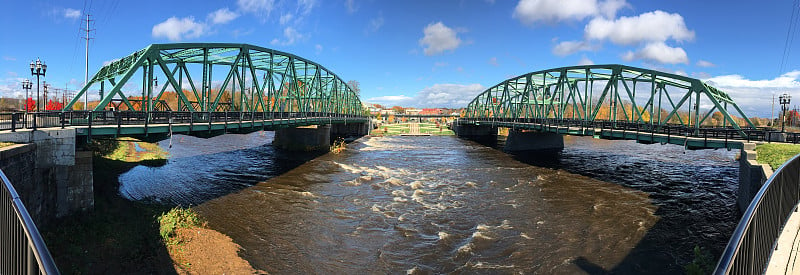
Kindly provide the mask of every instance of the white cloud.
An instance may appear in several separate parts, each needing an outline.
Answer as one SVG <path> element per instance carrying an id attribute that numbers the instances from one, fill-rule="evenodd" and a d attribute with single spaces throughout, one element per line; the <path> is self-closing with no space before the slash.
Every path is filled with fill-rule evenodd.
<path id="1" fill-rule="evenodd" d="M 607 18 L 615 18 L 617 13 L 620 9 L 631 6 L 624 0 L 608 0 L 599 3 L 599 13 Z"/>
<path id="2" fill-rule="evenodd" d="M 675 64 L 679 63 L 688 64 L 689 60 L 687 54 L 682 48 L 676 47 L 671 47 L 662 42 L 649 43 L 643 48 L 635 52 L 629 51 L 622 56 L 622 59 L 626 61 L 638 60 L 649 61 L 653 61 L 664 64 Z"/>
<path id="3" fill-rule="evenodd" d="M 582 65 L 580 66 L 587 65 L 594 65 L 595 63 L 591 60 L 585 56 L 581 56 L 583 57 L 578 61 L 577 65 Z"/>
<path id="4" fill-rule="evenodd" d="M 208 17 L 214 25 L 215 24 L 224 24 L 229 22 L 235 19 L 239 16 L 238 14 L 232 11 L 231 12 L 228 8 L 224 8 L 215 11 L 209 14 Z"/>
<path id="5" fill-rule="evenodd" d="M 618 10 L 629 5 L 623 0 L 608 0 L 604 1 L 592 0 L 520 0 L 515 8 L 512 17 L 521 21 L 522 23 L 531 25 L 538 22 L 551 23 L 570 20 L 581 20 L 589 17 L 598 16 L 605 16 L 609 18 L 613 18 Z"/>
<path id="6" fill-rule="evenodd" d="M 108 60 L 103 62 L 102 65 L 103 66 L 105 66 L 117 61 L 121 59 L 117 58 L 116 58 L 114 59 Z"/>
<path id="7" fill-rule="evenodd" d="M 81 15 L 81 11 L 76 9 L 69 8 L 65 8 L 63 14 L 65 18 L 70 19 L 76 19 L 80 17 Z"/>
<path id="8" fill-rule="evenodd" d="M 355 0 L 346 0 L 345 2 L 345 6 L 347 10 L 348 13 L 351 14 L 355 13 L 358 9 L 358 7 L 355 3 Z"/>
<path id="9" fill-rule="evenodd" d="M 748 79 L 740 75 L 725 75 L 708 78 L 703 80 L 708 84 L 728 93 L 737 105 L 749 116 L 769 117 L 771 115 L 772 101 L 772 95 L 774 94 L 776 98 L 779 94 L 787 93 L 796 97 L 800 96 L 800 71 L 791 71 L 773 79 L 753 80 Z"/>
<path id="10" fill-rule="evenodd" d="M 586 26 L 584 30 L 585 37 L 590 40 L 608 40 L 619 45 L 633 45 L 648 42 L 663 42 L 671 39 L 680 42 L 693 40 L 695 35 L 694 31 L 689 30 L 686 26 L 683 18 L 680 14 L 674 13 L 668 13 L 658 10 L 631 17 L 623 17 L 613 20 L 598 17 L 591 20 Z"/>
<path id="11" fill-rule="evenodd" d="M 462 41 L 457 36 L 457 32 L 454 30 L 446 26 L 441 22 L 433 23 L 428 25 L 423 29 L 424 37 L 419 40 L 419 44 L 424 48 L 423 50 L 424 54 L 429 56 L 436 55 L 449 50 L 454 50 L 460 46 Z"/>
<path id="12" fill-rule="evenodd" d="M 560 56 L 565 56 L 581 51 L 596 51 L 600 47 L 585 41 L 563 41 L 556 45 L 552 50 L 553 54 Z"/>
<path id="13" fill-rule="evenodd" d="M 298 11 L 299 10 L 301 14 L 307 14 L 311 12 L 316 5 L 317 7 L 317 0 L 297 0 Z"/>
<path id="14" fill-rule="evenodd" d="M 499 64 L 496 57 L 493 57 L 489 59 L 488 64 L 489 64 L 496 67 L 497 66 L 499 66 Z"/>
<path id="15" fill-rule="evenodd" d="M 3 56 L 3 60 L 8 61 L 16 61 L 17 59 L 15 57 L 11 56 Z"/>
<path id="16" fill-rule="evenodd" d="M 291 45 L 300 40 L 304 39 L 306 37 L 305 36 L 296 31 L 293 27 L 289 26 L 284 29 L 284 36 L 285 40 L 282 41 L 277 38 L 273 39 L 270 44 L 277 45 L 283 45 L 281 46 Z"/>
<path id="17" fill-rule="evenodd" d="M 708 61 L 702 60 L 698 60 L 696 63 L 697 66 L 702 67 L 715 67 L 716 65 Z"/>
<path id="18" fill-rule="evenodd" d="M 268 16 L 274 8 L 274 0 L 237 0 L 237 4 L 240 10 L 244 12 L 259 14 L 264 14 Z"/>
<path id="19" fill-rule="evenodd" d="M 384 22 L 384 18 L 382 14 L 378 14 L 380 15 L 378 17 L 371 20 L 370 21 L 368 26 L 367 27 L 366 32 L 367 34 L 376 32 L 383 26 Z"/>
<path id="20" fill-rule="evenodd" d="M 379 103 L 383 105 L 400 105 L 414 107 L 436 107 L 455 108 L 467 106 L 477 95 L 486 89 L 481 84 L 471 84 L 467 85 L 455 84 L 436 84 L 430 87 L 427 87 L 416 93 L 412 98 L 404 95 L 396 96 L 385 96 L 370 98 L 365 101 Z"/>
<path id="21" fill-rule="evenodd" d="M 293 16 L 293 14 L 289 13 L 282 15 L 279 20 L 280 25 L 284 25 L 292 20 Z"/>
<path id="22" fill-rule="evenodd" d="M 315 47 L 315 53 L 318 54 L 322 53 L 323 49 L 323 46 L 319 44 L 316 44 Z"/>
<path id="23" fill-rule="evenodd" d="M 186 39 L 197 38 L 204 34 L 207 28 L 203 23 L 196 22 L 193 16 L 179 19 L 173 16 L 168 19 L 167 20 L 156 25 L 152 29 L 152 36 L 155 38 L 166 38 L 172 41 L 180 41 L 186 38 Z"/>

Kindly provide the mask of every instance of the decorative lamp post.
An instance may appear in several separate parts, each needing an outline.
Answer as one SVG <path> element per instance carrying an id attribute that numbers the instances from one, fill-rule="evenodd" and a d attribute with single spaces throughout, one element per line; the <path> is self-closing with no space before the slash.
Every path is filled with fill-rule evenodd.
<path id="1" fill-rule="evenodd" d="M 784 132 L 785 128 L 786 112 L 788 111 L 787 107 L 790 103 L 791 96 L 785 93 L 779 97 L 779 101 L 782 106 L 782 127 L 781 132 Z"/>
<path id="2" fill-rule="evenodd" d="M 37 78 L 37 90 L 36 111 L 39 112 L 40 110 L 39 89 L 39 82 L 40 76 L 45 76 L 47 68 L 47 65 L 41 61 L 38 57 L 35 63 L 33 60 L 30 64 L 31 74 L 36 76 Z"/>
<path id="3" fill-rule="evenodd" d="M 23 107 L 25 112 L 27 113 L 28 106 L 27 105 L 27 100 L 29 97 L 28 92 L 29 94 L 29 91 L 32 87 L 32 83 L 30 80 L 26 79 L 22 82 L 22 86 L 23 88 L 26 92 L 25 97 L 23 101 Z"/>

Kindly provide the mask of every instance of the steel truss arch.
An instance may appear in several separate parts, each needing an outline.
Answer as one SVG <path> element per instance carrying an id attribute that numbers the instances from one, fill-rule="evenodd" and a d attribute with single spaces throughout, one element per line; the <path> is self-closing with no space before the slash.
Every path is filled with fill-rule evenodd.
<path id="1" fill-rule="evenodd" d="M 176 108 L 180 111 L 199 112 L 229 111 L 240 112 L 314 112 L 347 115 L 362 115 L 362 104 L 357 94 L 339 76 L 317 63 L 289 53 L 247 44 L 221 43 L 174 43 L 170 44 L 153 44 L 132 54 L 104 65 L 65 107 L 64 111 L 71 110 L 92 87 L 99 84 L 100 102 L 91 110 L 98 111 L 111 107 L 147 112 Z M 126 83 L 135 85 L 134 75 L 141 75 L 141 89 L 126 87 Z M 165 102 L 165 92 L 174 93 L 176 103 L 170 105 Z M 157 77 L 162 75 L 164 84 L 158 88 Z M 220 71 L 225 78 L 214 78 Z M 135 98 L 131 92 L 137 93 Z"/>
<path id="2" fill-rule="evenodd" d="M 737 130 L 742 137 L 746 135 L 742 128 L 756 128 L 728 94 L 697 79 L 670 73 L 615 64 L 564 67 L 537 71 L 511 78 L 487 89 L 472 100 L 465 110 L 464 117 L 468 119 L 568 119 L 589 122 L 600 120 L 621 121 L 653 125 L 657 127 L 669 124 L 678 124 L 697 129 L 702 125 L 708 124 L 713 117 L 725 127 L 731 127 Z M 732 115 L 738 116 L 746 125 L 740 125 Z"/>

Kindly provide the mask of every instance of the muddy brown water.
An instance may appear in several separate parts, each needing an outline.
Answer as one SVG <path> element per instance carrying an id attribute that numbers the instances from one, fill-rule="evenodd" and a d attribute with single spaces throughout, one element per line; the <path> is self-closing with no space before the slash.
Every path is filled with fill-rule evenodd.
<path id="1" fill-rule="evenodd" d="M 734 205 L 738 168 L 734 152 L 723 150 L 686 151 L 679 146 L 567 137 L 562 154 L 513 156 L 480 144 L 450 136 L 361 138 L 339 154 L 307 155 L 277 151 L 269 145 L 272 136 L 270 132 L 245 135 L 227 135 L 209 139 L 175 136 L 169 162 L 161 167 L 137 167 L 120 176 L 120 193 L 129 199 L 164 204 L 194 205 L 212 228 L 229 236 L 243 248 L 240 254 L 256 268 L 273 273 L 357 274 L 372 273 L 481 273 L 522 274 L 627 273 L 683 273 L 683 266 L 691 260 L 694 245 L 702 246 L 715 257 L 721 253 L 739 217 Z M 161 143 L 167 149 L 168 140 Z"/>

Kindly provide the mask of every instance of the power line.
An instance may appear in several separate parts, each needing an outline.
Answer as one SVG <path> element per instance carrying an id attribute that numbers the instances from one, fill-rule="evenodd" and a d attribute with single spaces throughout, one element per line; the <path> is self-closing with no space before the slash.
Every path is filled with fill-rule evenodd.
<path id="1" fill-rule="evenodd" d="M 783 74 L 787 60 L 789 56 L 791 50 L 791 46 L 798 30 L 797 31 L 798 8 L 800 8 L 800 0 L 794 0 L 792 6 L 792 11 L 789 22 L 785 41 L 784 46 L 784 50 L 781 59 L 779 70 L 779 75 Z"/>

